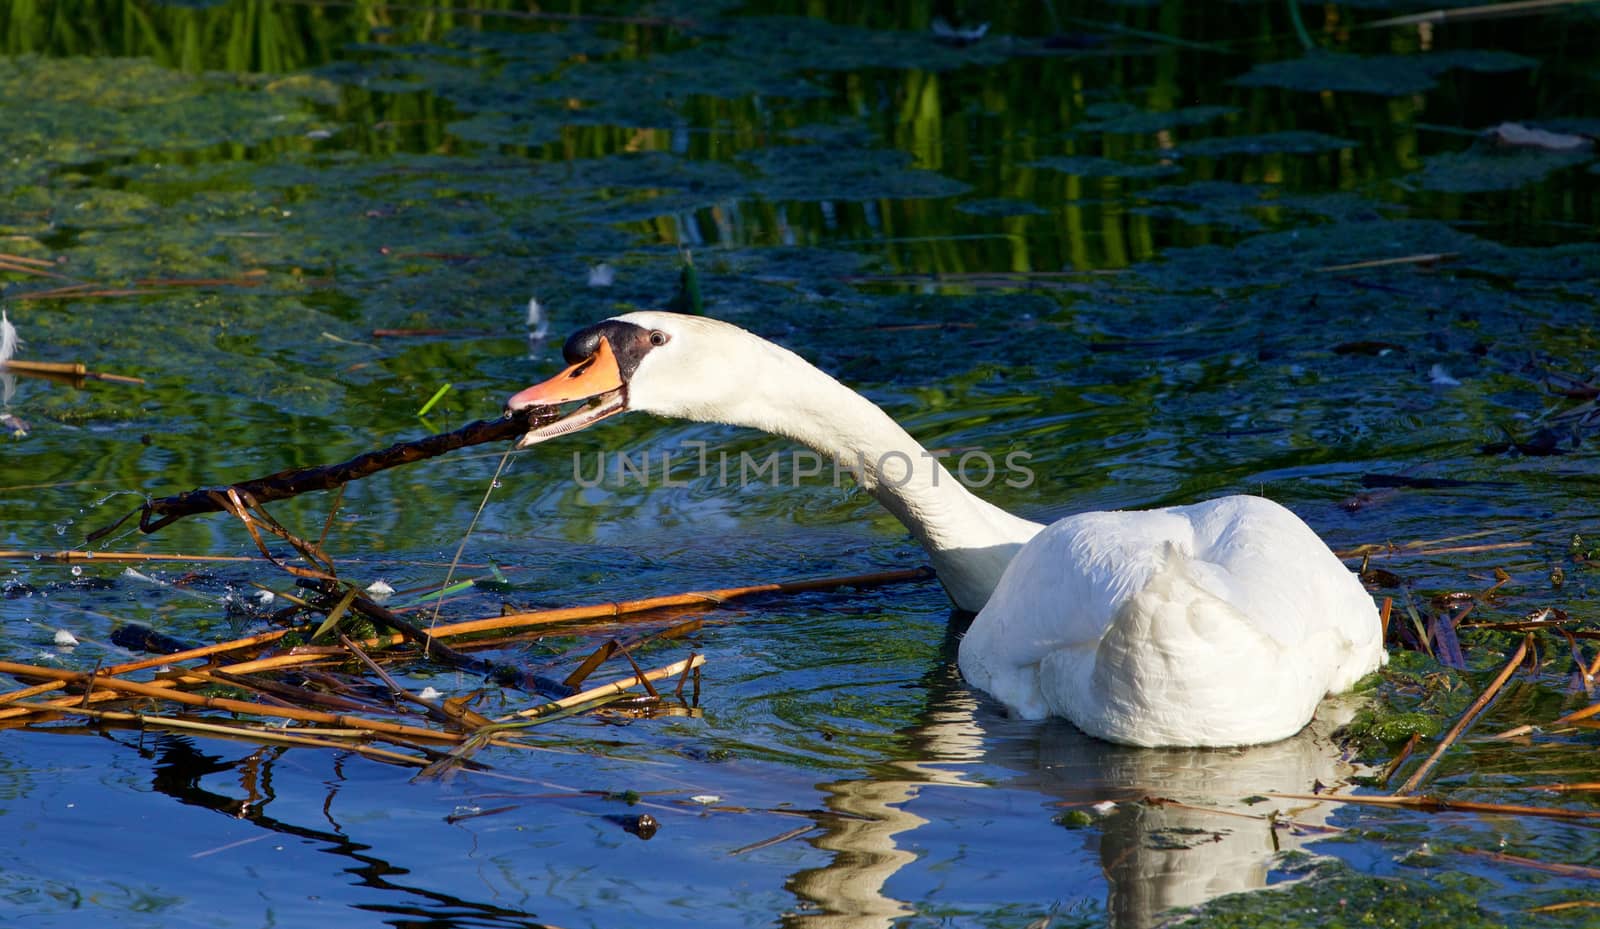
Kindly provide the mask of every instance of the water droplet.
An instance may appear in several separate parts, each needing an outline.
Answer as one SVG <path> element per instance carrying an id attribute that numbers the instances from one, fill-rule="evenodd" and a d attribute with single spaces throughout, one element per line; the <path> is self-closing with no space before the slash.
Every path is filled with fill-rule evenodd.
<path id="1" fill-rule="evenodd" d="M 86 559 L 91 559 L 95 557 L 95 553 L 91 551 L 87 551 L 83 554 Z"/>
<path id="2" fill-rule="evenodd" d="M 66 524 L 56 524 L 54 527 L 55 531 L 58 536 L 64 536 L 67 530 Z"/>
<path id="3" fill-rule="evenodd" d="M 78 565 L 73 565 L 71 568 L 71 574 L 74 576 L 81 576 L 82 572 L 82 567 Z"/>
<path id="4" fill-rule="evenodd" d="M 32 556 L 34 561 L 41 561 L 43 557 L 42 553 L 35 552 Z"/>
<path id="5" fill-rule="evenodd" d="M 502 487 L 502 480 L 496 479 L 491 482 L 491 487 L 497 489 Z"/>

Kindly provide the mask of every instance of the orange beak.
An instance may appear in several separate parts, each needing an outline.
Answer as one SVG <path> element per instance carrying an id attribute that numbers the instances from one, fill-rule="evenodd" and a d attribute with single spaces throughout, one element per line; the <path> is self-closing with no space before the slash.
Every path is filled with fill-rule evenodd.
<path id="1" fill-rule="evenodd" d="M 591 401 L 565 417 L 531 430 L 518 441 L 517 447 L 524 448 L 558 436 L 573 432 L 627 409 L 627 387 L 609 341 L 602 337 L 594 354 L 545 381 L 518 392 L 507 401 L 506 408 L 509 413 L 539 407 L 556 407 L 570 402 Z"/>

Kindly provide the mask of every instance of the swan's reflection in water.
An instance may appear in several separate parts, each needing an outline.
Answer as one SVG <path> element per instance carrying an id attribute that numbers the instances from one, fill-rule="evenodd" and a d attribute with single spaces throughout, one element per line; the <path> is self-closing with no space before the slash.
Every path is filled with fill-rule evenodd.
<path id="1" fill-rule="evenodd" d="M 1155 925 L 1174 908 L 1191 907 L 1223 894 L 1262 888 L 1279 852 L 1300 848 L 1326 834 L 1322 826 L 1337 804 L 1258 798 L 1267 793 L 1306 793 L 1345 785 L 1358 768 L 1343 756 L 1331 733 L 1349 719 L 1354 703 L 1325 702 L 1311 726 L 1292 740 L 1244 749 L 1135 749 L 1093 740 L 1061 720 L 1036 723 L 1006 719 L 1001 708 L 948 680 L 921 724 L 910 734 L 922 757 L 892 763 L 890 776 L 820 784 L 830 808 L 851 815 L 832 822 L 814 845 L 833 854 L 827 866 L 795 874 L 789 888 L 814 907 L 811 914 L 793 917 L 789 925 L 820 929 L 880 929 L 917 911 L 885 889 L 890 879 L 917 859 L 915 831 L 929 822 L 916 811 L 932 791 L 1031 790 L 1040 793 L 1039 816 L 1045 821 L 1062 808 L 1087 810 L 1108 799 L 1117 805 L 1079 834 L 1096 851 L 1106 880 L 1106 910 L 1113 927 L 1133 929 Z M 1064 854 L 1061 846 L 1042 848 L 1016 847 L 1014 854 L 1024 858 Z M 1062 897 L 1059 888 L 1038 887 L 1039 909 Z"/>

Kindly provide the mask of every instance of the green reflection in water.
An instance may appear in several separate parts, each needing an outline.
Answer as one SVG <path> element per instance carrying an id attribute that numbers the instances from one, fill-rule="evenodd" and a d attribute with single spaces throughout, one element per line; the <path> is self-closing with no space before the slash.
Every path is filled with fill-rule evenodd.
<path id="1" fill-rule="evenodd" d="M 1531 547 L 1399 561 L 1419 602 L 1504 566 L 1520 579 L 1502 618 L 1551 600 L 1587 619 L 1587 570 L 1566 548 L 1572 532 L 1593 534 L 1586 433 L 1544 389 L 1547 369 L 1580 375 L 1594 364 L 1596 183 L 1584 155 L 1498 160 L 1473 147 L 1473 133 L 1496 122 L 1586 117 L 1571 90 L 1592 80 L 1593 54 L 1564 33 L 1591 27 L 1583 13 L 1434 30 L 1347 30 L 1351 8 L 1305 9 L 1310 34 L 1340 56 L 1301 53 L 1281 4 L 1085 8 L 1023 3 L 992 11 L 991 38 L 963 50 L 931 39 L 934 4 L 761 3 L 737 15 L 700 3 L 561 20 L 496 1 L 471 14 L 439 5 L 228 3 L 197 7 L 108 1 L 0 9 L 0 112 L 6 116 L 3 248 L 119 294 L 25 299 L 65 282 L 5 271 L 6 305 L 31 354 L 147 378 L 146 389 L 21 382 L 11 404 L 33 432 L 8 444 L 0 492 L 0 537 L 9 548 L 53 549 L 121 513 L 131 498 L 341 458 L 424 430 L 414 411 L 446 380 L 455 385 L 434 425 L 495 415 L 504 396 L 556 366 L 560 332 L 622 309 L 659 304 L 673 291 L 680 245 L 693 248 L 710 310 L 774 337 L 863 389 L 934 446 L 1032 453 L 1033 486 L 989 489 L 1003 506 L 1044 518 L 1080 508 L 1178 503 L 1222 492 L 1263 491 L 1290 502 L 1337 546 L 1493 532 Z M 1052 741 L 975 711 L 946 672 L 943 596 L 932 587 L 720 616 L 700 641 L 719 673 L 706 720 L 616 731 L 578 722 L 560 747 L 675 764 L 672 774 L 736 783 L 748 773 L 704 774 L 726 760 L 808 792 L 823 775 L 830 804 L 937 779 L 902 769 L 953 745 L 940 715 L 981 719 L 979 756 L 1007 738 L 1033 754 Z M 672 451 L 698 440 L 737 457 L 789 452 L 778 439 L 634 417 L 516 458 L 466 555 L 508 569 L 509 592 L 476 592 L 451 607 L 462 614 L 754 581 L 751 571 L 822 575 L 918 558 L 890 517 L 831 482 L 732 489 L 701 472 L 684 487 L 577 484 L 571 456 Z M 32 661 L 73 613 L 97 635 L 129 618 L 212 639 L 233 624 L 222 599 L 273 577 L 255 565 L 150 573 L 190 595 L 91 565 L 81 576 L 24 562 L 8 585 L 6 655 Z M 436 582 L 498 461 L 487 452 L 419 466 L 351 489 L 330 539 L 353 576 Z M 1580 770 L 1590 749 L 1580 735 L 1552 742 L 1539 764 L 1511 744 L 1472 745 L 1440 775 L 1495 800 L 1544 771 Z M 1486 728 L 1553 716 L 1576 700 L 1555 664 L 1491 711 Z M 240 531 L 215 518 L 112 544 L 179 552 L 248 553 Z M 1037 914 L 1033 889 L 1007 885 L 948 905 L 953 918 Z M 1426 824 L 1370 816 L 1351 861 L 1385 861 Z M 1505 482 L 1440 490 L 1364 491 L 1360 476 L 1379 471 Z M 1590 859 L 1592 836 L 1509 830 L 1522 854 Z M 1153 783 L 1138 763 L 1114 754 L 1081 778 L 1095 790 Z M 1484 455 L 1482 446 L 1549 427 L 1563 456 Z M 1007 842 L 1050 825 L 1029 789 L 999 830 Z M 944 905 L 930 869 L 900 866 L 923 918 Z M 289 525 L 320 528 L 328 501 L 312 498 L 274 508 Z M 530 296 L 552 314 L 555 340 L 529 343 L 522 320 Z M 1102 849 L 1145 848 L 1144 833 L 1122 821 L 1101 827 Z M 1444 262 L 1332 271 L 1359 262 L 1444 252 Z M 1454 849 L 1493 845 L 1476 825 L 1441 830 Z M 975 842 L 970 830 L 936 846 L 941 869 Z M 1106 892 L 1091 855 L 1067 885 Z M 974 776 L 1007 785 L 1019 774 L 991 757 Z M 1415 677 L 1393 676 L 1379 690 L 1402 707 Z M 1501 642 L 1469 640 L 1478 677 Z M 538 666 L 562 643 L 545 641 L 514 656 Z M 601 262 L 617 272 L 610 288 L 587 283 Z M 1370 891 L 1333 875 L 1327 894 Z M 94 645 L 58 660 L 92 663 Z M 1070 757 L 1101 756 L 1066 738 Z"/>

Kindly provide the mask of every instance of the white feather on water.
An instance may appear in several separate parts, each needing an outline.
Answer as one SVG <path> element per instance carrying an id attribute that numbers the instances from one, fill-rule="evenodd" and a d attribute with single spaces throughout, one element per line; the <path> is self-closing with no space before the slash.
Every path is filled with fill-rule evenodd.
<path id="1" fill-rule="evenodd" d="M 10 321 L 4 310 L 0 310 L 0 369 L 12 358 L 21 343 L 16 328 Z M 15 376 L 1 369 L 0 372 L 0 408 L 8 407 L 15 392 L 16 383 Z"/>
<path id="2" fill-rule="evenodd" d="M 16 328 L 9 320 L 4 311 L 0 309 L 0 364 L 3 364 L 11 359 L 20 343 Z"/>

